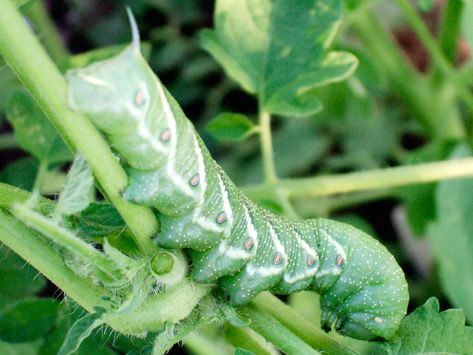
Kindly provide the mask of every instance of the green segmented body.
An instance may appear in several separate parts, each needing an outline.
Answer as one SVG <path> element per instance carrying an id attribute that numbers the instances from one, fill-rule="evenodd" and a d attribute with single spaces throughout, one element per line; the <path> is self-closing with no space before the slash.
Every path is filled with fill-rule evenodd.
<path id="1" fill-rule="evenodd" d="M 125 193 L 125 197 L 137 203 L 154 207 L 160 212 L 161 231 L 155 240 L 160 246 L 168 248 L 190 248 L 193 264 L 192 277 L 198 282 L 212 282 L 218 280 L 223 290 L 235 305 L 245 304 L 261 291 L 270 290 L 276 293 L 287 294 L 311 288 L 321 294 L 322 322 L 325 327 L 330 327 L 336 319 L 336 328 L 340 333 L 360 339 L 371 339 L 378 336 L 388 338 L 392 336 L 406 312 L 408 298 L 406 282 L 402 271 L 391 254 L 379 243 L 363 232 L 345 224 L 324 219 L 300 221 L 290 220 L 273 214 L 255 205 L 237 188 L 212 158 L 191 123 L 145 62 L 135 44 L 116 57 L 68 73 L 71 106 L 88 114 L 94 123 L 103 131 L 129 167 L 130 184 Z"/>

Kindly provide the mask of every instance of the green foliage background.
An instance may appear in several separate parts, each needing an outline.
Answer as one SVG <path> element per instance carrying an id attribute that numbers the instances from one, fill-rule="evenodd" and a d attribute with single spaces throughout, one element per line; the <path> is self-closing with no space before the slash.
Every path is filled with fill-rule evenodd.
<path id="1" fill-rule="evenodd" d="M 387 183 L 380 189 L 358 189 L 342 194 L 295 193 L 284 199 L 259 192 L 268 172 L 259 150 L 258 109 L 273 114 L 273 149 L 275 174 L 288 186 L 295 186 L 300 177 L 372 171 L 375 177 L 379 169 L 471 157 L 473 64 L 471 50 L 473 46 L 473 2 L 450 0 L 441 5 L 433 1 L 418 1 L 413 5 L 406 1 L 344 1 L 344 19 L 335 38 L 330 35 L 337 26 L 330 18 L 343 10 L 326 1 L 317 2 L 328 11 L 315 20 L 319 41 L 311 41 L 313 34 L 306 31 L 312 19 L 290 17 L 295 4 L 276 0 L 271 17 L 258 28 L 248 26 L 251 15 L 242 0 L 229 1 L 213 16 L 213 1 L 172 0 L 136 0 L 128 4 L 137 18 L 149 63 L 190 117 L 212 152 L 236 184 L 247 190 L 252 199 L 277 212 L 305 217 L 329 216 L 352 224 L 377 237 L 392 252 L 405 271 L 410 289 L 411 311 L 420 307 L 402 323 L 398 339 L 382 347 L 387 354 L 451 351 L 464 354 L 473 352 L 471 328 L 464 326 L 463 312 L 452 310 L 439 313 L 438 297 L 442 309 L 462 307 L 468 325 L 473 321 L 473 225 L 469 216 L 473 206 L 472 178 L 415 184 L 396 185 Z M 55 198 L 65 182 L 72 156 L 56 130 L 4 62 L 0 61 L 0 182 L 27 190 L 40 189 L 42 193 Z M 84 314 L 72 301 L 60 302 L 60 292 L 4 245 L 0 250 L 0 354 L 56 354 L 72 324 Z M 130 37 L 123 1 L 91 1 L 46 2 L 46 13 L 37 0 L 17 2 L 60 69 L 82 66 L 117 53 Z M 129 233 L 115 209 L 99 201 L 84 210 L 65 201 L 63 214 L 72 215 L 69 221 L 84 239 L 96 242 L 103 234 L 112 237 Z M 127 338 L 99 329 L 82 343 L 77 353 L 100 354 L 148 351 L 149 339 Z M 187 351 L 201 353 L 209 344 L 222 342 L 220 350 L 235 351 L 231 325 L 223 329 L 208 328 L 187 341 Z M 320 317 L 315 294 L 303 293 L 289 297 L 288 303 L 316 326 Z M 360 353 L 382 351 L 371 344 L 332 336 Z M 121 250 L 134 251 L 129 237 L 115 239 Z M 431 336 L 419 349 L 419 340 L 432 329 L 443 331 Z M 226 27 L 231 20 L 238 21 L 239 33 L 233 33 Z M 298 1 L 296 6 L 310 6 L 307 1 Z M 333 39 L 328 53 L 322 49 Z M 73 191 L 67 194 L 77 204 Z M 358 69 L 351 75 L 358 58 Z M 293 40 L 295 48 L 286 47 Z M 296 90 L 303 86 L 303 94 Z"/>

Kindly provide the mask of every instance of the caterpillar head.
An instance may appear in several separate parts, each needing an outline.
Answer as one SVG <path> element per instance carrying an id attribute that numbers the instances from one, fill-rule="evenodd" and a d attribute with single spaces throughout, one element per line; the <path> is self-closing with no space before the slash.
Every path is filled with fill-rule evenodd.
<path id="1" fill-rule="evenodd" d="M 140 52 L 138 30 L 133 16 L 129 13 L 133 36 L 133 42 L 121 53 L 113 58 L 97 62 L 83 68 L 69 70 L 66 76 L 69 86 L 69 103 L 71 108 L 86 113 L 96 126 L 107 134 L 121 134 L 129 132 L 138 126 L 150 106 L 151 99 L 156 93 L 156 84 L 153 80 L 152 72 Z"/>

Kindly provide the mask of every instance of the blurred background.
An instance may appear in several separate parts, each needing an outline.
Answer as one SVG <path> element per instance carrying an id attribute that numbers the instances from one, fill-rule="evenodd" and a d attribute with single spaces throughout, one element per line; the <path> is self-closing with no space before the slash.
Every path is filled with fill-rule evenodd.
<path id="1" fill-rule="evenodd" d="M 273 133 L 275 163 L 279 177 L 290 178 L 351 172 L 448 159 L 460 142 L 469 142 L 472 112 L 452 91 L 452 85 L 433 63 L 432 57 L 400 8 L 390 1 L 365 1 L 347 0 L 345 18 L 333 48 L 349 51 L 357 56 L 360 62 L 357 71 L 348 80 L 319 89 L 317 95 L 325 107 L 321 112 L 306 118 L 273 117 Z M 214 0 L 137 0 L 131 1 L 53 0 L 44 2 L 47 13 L 29 21 L 46 47 L 56 34 L 46 24 L 39 32 L 36 24 L 51 19 L 67 51 L 74 55 L 102 47 L 128 43 L 130 39 L 130 29 L 124 6 L 130 6 L 137 20 L 150 65 L 193 122 L 215 158 L 238 186 L 245 188 L 262 182 L 263 176 L 258 137 L 253 135 L 243 142 L 228 141 L 206 127 L 209 122 L 223 112 L 241 113 L 257 121 L 257 102 L 228 77 L 214 59 L 201 48 L 198 37 L 199 30 L 213 27 Z M 429 229 L 433 222 L 438 223 L 438 206 L 442 197 L 438 192 L 438 183 L 315 198 L 298 197 L 292 201 L 295 211 L 303 218 L 326 216 L 353 224 L 379 239 L 394 255 L 406 273 L 411 295 L 410 311 L 422 304 L 431 296 L 439 297 L 442 309 L 463 306 L 447 295 L 459 292 L 443 286 L 439 272 L 439 260 L 433 252 Z M 4 114 L 10 92 L 20 85 L 4 62 L 0 63 L 0 181 L 31 191 L 38 167 L 38 161 L 22 149 L 15 140 L 12 128 Z M 470 49 L 473 42 L 473 6 L 466 0 L 450 64 L 467 85 L 473 84 L 473 74 Z M 418 1 L 412 3 L 432 35 L 438 38 L 447 1 Z M 65 159 L 49 172 L 44 192 L 53 196 L 61 187 L 69 162 Z M 316 296 L 301 294 L 290 299 L 299 310 Z M 276 200 L 258 198 L 257 194 L 253 198 L 268 208 L 281 212 L 282 208 Z M 34 290 L 44 296 L 58 296 L 56 288 L 42 286 Z M 15 258 L 4 248 L 0 248 L 1 258 Z M 23 12 L 27 15 L 35 5 L 27 5 Z M 76 56 L 68 60 L 79 63 L 81 58 Z M 70 63 L 58 62 L 59 67 L 68 67 Z M 473 314 L 467 313 L 471 325 Z"/>

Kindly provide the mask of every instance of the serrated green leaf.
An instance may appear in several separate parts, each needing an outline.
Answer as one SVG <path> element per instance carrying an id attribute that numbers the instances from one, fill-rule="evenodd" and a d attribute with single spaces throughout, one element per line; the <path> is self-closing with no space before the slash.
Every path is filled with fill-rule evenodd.
<path id="1" fill-rule="evenodd" d="M 38 339 L 46 335 L 55 323 L 59 306 L 59 301 L 52 299 L 32 299 L 21 301 L 4 309 L 0 314 L 0 339 L 11 343 L 28 342 Z"/>
<path id="2" fill-rule="evenodd" d="M 447 180 L 439 183 L 436 192 L 437 219 L 428 229 L 434 256 L 439 267 L 439 274 L 442 286 L 449 299 L 456 307 L 463 308 L 468 319 L 473 321 L 473 304 L 472 300 L 473 290 L 473 220 L 470 215 L 473 208 L 473 178 Z M 465 146 L 460 146 L 454 152 L 451 158 L 457 158 L 471 156 L 471 149 Z"/>
<path id="3" fill-rule="evenodd" d="M 66 179 L 66 184 L 59 197 L 55 212 L 58 215 L 71 215 L 82 211 L 87 208 L 94 198 L 94 181 L 91 169 L 82 154 L 77 154 L 75 157 Z"/>
<path id="4" fill-rule="evenodd" d="M 419 307 L 402 321 L 399 329 L 397 333 L 398 337 L 392 341 L 384 344 L 384 346 L 388 354 L 471 354 L 473 349 L 473 327 L 465 326 L 465 317 L 462 310 L 458 309 L 450 309 L 439 313 L 439 301 L 435 298 L 430 298 L 423 306 Z"/>
<path id="5" fill-rule="evenodd" d="M 206 125 L 206 129 L 212 137 L 219 141 L 225 142 L 226 141 L 240 141 L 244 139 L 250 135 L 251 131 L 254 126 L 253 122 L 244 115 L 236 113 L 222 113 L 213 119 Z"/>
<path id="6" fill-rule="evenodd" d="M 13 126 L 15 130 L 15 136 L 21 147 L 35 156 L 40 160 L 46 160 L 51 163 L 69 161 L 72 156 L 68 148 L 60 136 L 30 95 L 24 91 L 20 90 L 13 93 L 9 100 L 7 110 L 7 118 Z"/>
<path id="7" fill-rule="evenodd" d="M 201 33 L 202 44 L 226 70 L 229 76 L 238 82 L 245 90 L 258 96 L 261 107 L 267 112 L 288 115 L 305 115 L 316 112 L 321 109 L 321 104 L 311 91 L 315 88 L 345 79 L 356 69 L 357 61 L 353 55 L 343 52 L 326 52 L 333 40 L 341 20 L 343 3 L 341 0 L 303 0 L 295 2 L 280 0 L 273 1 L 265 0 L 219 0 L 217 4 L 214 19 L 215 31 L 206 30 Z"/>
<path id="8" fill-rule="evenodd" d="M 163 330 L 156 337 L 154 341 L 154 345 L 152 350 L 152 354 L 165 354 L 170 351 L 175 344 L 183 341 L 183 339 L 197 329 L 200 324 L 200 317 L 194 313 L 183 322 L 177 325 L 171 324 L 167 324 Z"/>
<path id="9" fill-rule="evenodd" d="M 85 316 L 77 320 L 72 326 L 69 330 L 65 339 L 57 355 L 66 355 L 73 354 L 79 347 L 84 340 L 89 337 L 93 330 L 102 324 L 103 324 L 103 313 L 90 313 Z"/>
<path id="10" fill-rule="evenodd" d="M 57 354 L 69 330 L 72 326 L 80 317 L 85 312 L 72 301 L 67 301 L 61 304 L 61 308 L 59 312 L 58 321 L 56 326 L 46 337 L 39 351 L 38 355 L 48 355 Z M 106 344 L 109 336 L 102 333 L 98 330 L 97 332 L 93 332 L 92 335 L 83 341 L 75 355 L 103 355 L 116 354 L 108 348 Z"/>

